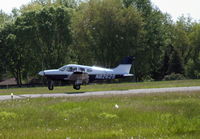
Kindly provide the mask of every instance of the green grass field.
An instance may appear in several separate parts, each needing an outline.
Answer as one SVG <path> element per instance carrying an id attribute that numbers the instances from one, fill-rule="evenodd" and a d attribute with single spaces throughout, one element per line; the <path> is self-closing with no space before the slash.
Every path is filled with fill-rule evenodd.
<path id="1" fill-rule="evenodd" d="M 72 86 L 55 87 L 53 91 L 50 91 L 46 88 L 48 87 L 44 87 L 26 88 L 20 88 L 4 89 L 0 89 L 0 95 L 10 95 L 11 93 L 18 94 L 35 94 L 54 93 L 75 93 L 80 92 L 97 91 L 101 91 L 120 90 L 136 89 L 147 88 L 154 88 L 171 87 L 175 87 L 194 86 L 200 86 L 200 80 L 181 80 L 177 81 L 166 81 L 152 82 L 148 82 L 130 83 L 122 83 L 104 84 L 97 84 L 93 85 L 81 86 L 81 89 L 77 91 L 78 90 L 74 90 Z"/>
<path id="2" fill-rule="evenodd" d="M 200 92 L 187 92 L 183 93 L 164 93 L 124 95 L 113 96 L 64 98 L 43 98 L 0 101 L 0 139 L 70 139 L 86 139 L 93 138 L 102 139 L 106 138 L 145 139 L 166 139 L 170 138 L 175 139 L 195 139 L 200 138 Z M 132 83 L 108 84 L 102 84 L 83 86 L 81 91 L 72 90 L 72 86 L 60 87 L 56 87 L 54 91 L 49 91 L 46 87 L 26 88 L 0 89 L 0 93 L 1 95 L 13 93 L 18 94 L 59 93 L 72 93 L 89 91 L 120 90 L 148 88 L 176 87 L 191 86 L 200 86 L 200 80 L 185 80 L 181 81 L 168 81 L 154 82 Z M 116 103 L 120 108 L 115 108 Z"/>
<path id="3" fill-rule="evenodd" d="M 44 98 L 0 101 L 0 138 L 3 139 L 67 139 L 79 139 L 77 138 L 86 139 L 92 138 L 99 139 L 110 138 L 114 139 L 118 138 L 133 139 L 180 139 L 196 139 L 200 138 L 200 92 L 190 92 L 184 93 L 141 94 L 117 96 L 97 97 L 67 98 Z M 114 108 L 116 103 L 120 108 Z"/>

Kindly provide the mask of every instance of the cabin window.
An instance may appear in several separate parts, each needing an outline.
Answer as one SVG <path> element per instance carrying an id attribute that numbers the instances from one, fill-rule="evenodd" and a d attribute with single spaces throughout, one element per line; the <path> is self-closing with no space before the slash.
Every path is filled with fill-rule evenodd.
<path id="1" fill-rule="evenodd" d="M 77 71 L 77 67 L 68 67 L 67 71 L 69 72 L 73 72 Z"/>
<path id="2" fill-rule="evenodd" d="M 85 72 L 85 69 L 84 68 L 80 68 L 78 69 L 82 72 Z"/>
<path id="3" fill-rule="evenodd" d="M 92 72 L 92 69 L 87 69 L 87 72 Z"/>

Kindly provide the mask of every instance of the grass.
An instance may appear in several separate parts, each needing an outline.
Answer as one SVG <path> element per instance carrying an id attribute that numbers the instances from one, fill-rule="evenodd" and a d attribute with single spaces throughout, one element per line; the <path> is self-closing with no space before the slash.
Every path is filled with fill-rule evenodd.
<path id="1" fill-rule="evenodd" d="M 109 139 L 124 138 L 129 139 L 134 138 L 139 139 L 153 139 L 157 138 L 166 139 L 170 138 L 175 139 L 193 139 L 200 138 L 200 92 L 188 92 L 186 93 L 164 93 L 125 95 L 118 96 L 96 97 L 66 98 L 47 98 L 27 99 L 8 101 L 0 101 L 0 138 L 5 139 L 50 139 L 64 139 L 68 138 L 73 139 L 87 139 L 91 138 L 104 139 L 104 138 Z M 120 108 L 114 108 L 116 103 Z"/>
<path id="2" fill-rule="evenodd" d="M 136 89 L 147 88 L 154 88 L 171 87 L 175 87 L 194 86 L 200 86 L 200 80 L 180 80 L 178 81 L 166 81 L 152 82 L 148 82 L 130 83 L 122 83 L 104 84 L 97 84 L 93 85 L 81 86 L 81 90 L 77 90 L 79 91 L 73 89 L 72 86 L 54 87 L 56 88 L 52 91 L 50 91 L 46 88 L 48 87 L 43 87 L 25 88 L 20 88 L 4 89 L 0 89 L 0 95 L 10 95 L 11 93 L 18 94 L 35 94 L 54 93 L 75 93 L 82 92 L 97 91 L 101 91 L 120 90 Z"/>

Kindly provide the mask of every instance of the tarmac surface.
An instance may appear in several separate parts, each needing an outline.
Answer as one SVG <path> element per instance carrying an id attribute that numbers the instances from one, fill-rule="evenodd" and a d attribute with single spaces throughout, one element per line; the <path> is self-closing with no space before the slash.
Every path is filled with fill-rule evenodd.
<path id="1" fill-rule="evenodd" d="M 117 91 L 107 91 L 89 92 L 71 93 L 67 93 L 49 94 L 32 94 L 14 95 L 0 95 L 0 101 L 3 100 L 18 99 L 35 98 L 44 97 L 42 98 L 57 97 L 74 97 L 91 96 L 98 96 L 115 95 L 133 94 L 146 93 L 159 93 L 176 92 L 189 92 L 200 91 L 200 86 L 195 86 L 193 87 L 181 87 L 163 88 L 158 88 L 140 89 L 129 90 Z"/>

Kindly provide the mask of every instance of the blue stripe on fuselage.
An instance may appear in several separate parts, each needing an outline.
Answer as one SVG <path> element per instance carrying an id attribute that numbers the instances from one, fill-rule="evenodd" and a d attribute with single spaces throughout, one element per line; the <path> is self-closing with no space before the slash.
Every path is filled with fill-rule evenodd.
<path id="1" fill-rule="evenodd" d="M 112 78 L 108 76 L 103 76 L 99 75 L 101 76 L 94 74 L 93 75 L 89 75 L 89 81 L 91 82 L 97 80 L 106 80 L 117 79 L 125 77 L 121 74 L 115 75 L 112 77 Z M 48 79 L 55 80 L 66 80 L 66 77 L 67 79 L 69 75 L 46 75 L 44 76 Z"/>

